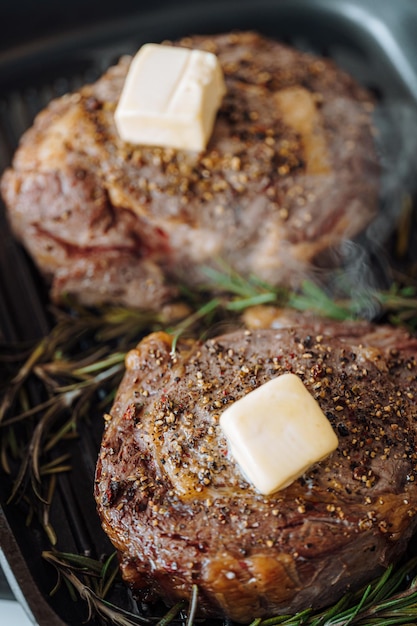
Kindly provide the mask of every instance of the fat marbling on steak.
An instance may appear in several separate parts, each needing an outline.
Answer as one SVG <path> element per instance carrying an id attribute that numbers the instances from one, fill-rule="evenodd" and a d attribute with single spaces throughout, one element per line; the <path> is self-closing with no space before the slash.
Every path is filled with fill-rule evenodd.
<path id="1" fill-rule="evenodd" d="M 95 495 L 104 530 L 118 550 L 123 577 L 143 597 L 162 597 L 168 604 L 191 596 L 193 585 L 198 585 L 199 610 L 202 615 L 227 616 L 238 622 L 325 605 L 338 599 L 346 590 L 358 588 L 402 555 L 417 524 L 417 489 L 416 360 L 417 340 L 402 330 L 360 322 L 341 323 L 300 316 L 281 328 L 262 330 L 238 330 L 203 342 L 180 341 L 173 356 L 170 336 L 164 333 L 151 334 L 126 356 L 126 372 L 108 416 L 97 466 Z M 338 449 L 286 488 L 269 496 L 260 495 L 245 479 L 230 454 L 218 421 L 221 411 L 253 389 L 287 371 L 299 376 L 329 419 L 339 438 Z"/>
<path id="2" fill-rule="evenodd" d="M 207 149 L 201 153 L 130 145 L 119 140 L 114 123 L 114 113 L 131 60 L 125 56 L 95 83 L 51 102 L 22 138 L 11 167 L 4 174 L 1 188 L 15 235 L 23 242 L 50 283 L 52 298 L 58 301 L 67 293 L 90 305 L 111 302 L 136 307 L 157 308 L 172 297 L 179 281 L 192 286 L 207 279 L 201 268 L 220 259 L 245 276 L 252 273 L 274 285 L 285 284 L 296 285 L 323 252 L 362 231 L 375 214 L 378 201 L 378 170 L 371 125 L 372 98 L 369 93 L 329 60 L 309 55 L 251 32 L 185 38 L 176 45 L 206 49 L 217 54 L 225 75 L 227 90 Z"/>

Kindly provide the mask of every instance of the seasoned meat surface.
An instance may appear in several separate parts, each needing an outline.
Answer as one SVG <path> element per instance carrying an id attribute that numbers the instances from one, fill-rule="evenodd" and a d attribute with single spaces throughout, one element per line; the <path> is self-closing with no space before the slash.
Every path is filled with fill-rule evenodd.
<path id="1" fill-rule="evenodd" d="M 51 285 L 52 298 L 58 301 L 69 292 L 88 305 L 109 302 L 155 309 L 175 296 L 175 287 L 180 281 L 193 286 L 206 278 L 201 266 L 212 265 L 220 258 L 244 276 L 253 273 L 274 285 L 295 285 L 313 267 L 321 254 L 361 231 L 375 215 L 378 198 L 378 166 L 373 143 L 371 119 L 372 97 L 330 61 L 302 53 L 252 32 L 190 37 L 174 44 L 206 49 L 218 54 L 228 88 L 206 151 L 201 153 L 130 145 L 119 140 L 114 123 L 114 113 L 131 59 L 124 56 L 116 66 L 110 68 L 97 82 L 51 102 L 23 137 L 11 167 L 4 173 L 1 188 L 15 234 L 24 243 Z"/>
<path id="2" fill-rule="evenodd" d="M 239 330 L 203 342 L 180 341 L 173 354 L 171 339 L 166 333 L 152 333 L 126 356 L 126 372 L 106 424 L 97 466 L 95 494 L 103 528 L 119 551 L 122 576 L 142 597 L 162 597 L 168 604 L 191 595 L 193 585 L 198 585 L 200 615 L 227 616 L 243 624 L 256 618 L 323 606 L 371 579 L 402 554 L 417 524 L 417 458 L 415 410 L 417 340 L 402 330 L 360 322 L 340 323 L 295 315 L 292 324 L 273 329 Z M 297 374 L 318 402 L 339 437 L 338 449 L 286 488 L 268 497 L 260 494 L 248 483 L 233 459 L 219 425 L 219 417 L 226 407 L 262 384 L 287 371 Z"/>

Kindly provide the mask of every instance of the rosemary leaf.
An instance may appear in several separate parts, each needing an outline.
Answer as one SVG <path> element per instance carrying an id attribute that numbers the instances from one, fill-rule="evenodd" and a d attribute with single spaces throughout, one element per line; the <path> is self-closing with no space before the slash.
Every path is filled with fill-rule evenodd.
<path id="1" fill-rule="evenodd" d="M 175 605 L 157 622 L 155 626 L 168 626 L 174 619 L 177 615 L 185 606 L 185 601 L 181 601 Z"/>
<path id="2" fill-rule="evenodd" d="M 77 436 L 76 427 L 76 421 L 72 415 L 58 430 L 55 434 L 47 436 L 49 437 L 43 448 L 44 452 L 48 452 L 58 444 L 58 442 L 65 438 L 65 439 L 69 439 L 73 438 Z"/>
<path id="3" fill-rule="evenodd" d="M 26 455 L 24 455 L 19 468 L 18 472 L 14 481 L 13 482 L 13 486 L 11 492 L 7 501 L 7 505 L 14 501 L 21 488 L 24 483 L 27 472 L 27 469 L 29 465 L 29 457 Z"/>
<path id="4" fill-rule="evenodd" d="M 65 453 L 58 457 L 53 459 L 47 463 L 43 464 L 40 470 L 42 475 L 43 474 L 44 474 L 54 470 L 54 468 L 59 467 L 60 467 L 62 463 L 70 459 L 71 457 L 70 453 Z"/>
<path id="5" fill-rule="evenodd" d="M 346 610 L 350 602 L 353 594 L 347 593 L 338 600 L 332 607 L 326 609 L 326 610 L 323 614 L 319 614 L 313 618 L 309 626 L 323 626 L 331 621 L 332 618 L 336 617 Z"/>
<path id="6" fill-rule="evenodd" d="M 56 569 L 57 575 L 57 579 L 55 584 L 53 588 L 49 591 L 49 595 L 52 597 L 56 595 L 61 587 L 62 582 L 63 578 L 59 569 L 57 567 Z M 76 598 L 73 587 L 72 586 L 70 590 L 69 588 L 70 595 L 74 601 Z"/>
<path id="7" fill-rule="evenodd" d="M 186 623 L 186 626 L 193 626 L 198 604 L 198 587 L 194 584 L 192 587 L 192 592 L 189 605 L 188 611 L 188 615 Z"/>
<path id="8" fill-rule="evenodd" d="M 218 298 L 214 298 L 202 306 L 185 320 L 179 324 L 177 326 L 172 332 L 173 336 L 172 349 L 172 353 L 174 354 L 176 349 L 176 345 L 179 338 L 185 331 L 191 329 L 194 324 L 212 313 L 219 308 L 220 304 L 220 300 Z"/>
<path id="9" fill-rule="evenodd" d="M 312 613 L 312 609 L 308 608 L 292 616 L 290 615 L 281 615 L 261 620 L 260 624 L 263 626 L 274 626 L 280 624 L 300 624 L 307 623 L 306 620 Z"/>
<path id="10" fill-rule="evenodd" d="M 251 626 L 259 626 L 259 625 L 262 621 L 262 619 L 260 618 L 256 618 L 248 625 Z"/>
<path id="11" fill-rule="evenodd" d="M 225 306 L 226 310 L 233 311 L 241 311 L 249 307 L 256 306 L 256 305 L 272 303 L 276 301 L 276 295 L 273 293 L 260 293 L 247 298 L 243 298 L 229 301 Z"/>
<path id="12" fill-rule="evenodd" d="M 60 577 L 62 578 L 66 588 L 70 597 L 73 602 L 76 602 L 78 599 L 76 591 L 71 583 L 64 577 Z M 54 595 L 53 590 L 49 593 L 52 597 Z M 59 585 L 59 583 L 57 581 L 57 585 Z M 59 586 L 58 587 L 57 592 L 59 588 Z"/>
<path id="13" fill-rule="evenodd" d="M 0 404 L 0 425 L 6 413 L 12 404 L 20 388 L 28 377 L 34 366 L 41 358 L 43 356 L 47 342 L 45 337 L 31 353 L 26 361 L 12 380 Z"/>
<path id="14" fill-rule="evenodd" d="M 32 471 L 35 478 L 39 483 L 41 482 L 40 473 L 40 459 L 42 452 L 42 443 L 47 431 L 60 414 L 61 407 L 59 402 L 58 404 L 53 405 L 46 411 L 37 424 L 34 430 L 30 443 L 28 453 L 30 460 L 31 471 Z"/>
<path id="15" fill-rule="evenodd" d="M 212 287 L 227 294 L 238 296 L 243 300 L 249 301 L 253 298 L 262 294 L 267 295 L 271 298 L 269 302 L 277 299 L 277 290 L 257 278 L 253 276 L 245 278 L 240 275 L 233 269 L 223 262 L 218 261 L 221 270 L 217 270 L 211 267 L 204 267 L 203 271 L 210 281 Z"/>
<path id="16" fill-rule="evenodd" d="M 48 524 L 43 524 L 43 527 L 46 534 L 52 546 L 56 545 L 57 541 L 57 537 L 55 532 L 51 524 L 47 523 Z"/>
<path id="17" fill-rule="evenodd" d="M 417 557 L 410 559 L 407 563 L 395 571 L 393 565 L 389 566 L 377 582 L 371 595 L 369 600 L 376 604 L 393 595 L 401 586 L 404 580 L 417 566 Z M 414 588 L 414 581 L 409 585 L 409 589 Z"/>
<path id="18" fill-rule="evenodd" d="M 234 294 L 246 298 L 253 295 L 253 291 L 249 282 L 241 277 L 233 270 L 222 263 L 223 271 L 217 270 L 211 267 L 207 267 L 203 268 L 203 271 L 210 281 L 212 285 L 216 287 L 220 290 L 230 294 Z"/>
<path id="19" fill-rule="evenodd" d="M 310 281 L 303 281 L 301 294 L 294 293 L 289 296 L 288 305 L 293 308 L 304 311 L 312 311 L 324 316 L 341 321 L 353 317 L 349 309 L 339 305 L 319 287 L 314 283 Z"/>
<path id="20" fill-rule="evenodd" d="M 366 602 L 372 590 L 372 586 L 368 585 L 365 589 L 361 598 L 357 605 L 350 610 L 346 610 L 341 616 L 335 616 L 330 623 L 328 620 L 326 624 L 331 624 L 334 626 L 340 625 L 341 626 L 350 626 L 354 621 L 356 617 L 361 611 L 366 604 Z"/>
<path id="21" fill-rule="evenodd" d="M 2 424 L 3 427 L 7 427 L 22 421 L 24 421 L 28 418 L 35 415 L 52 406 L 56 405 L 56 398 L 52 397 L 47 400 L 17 414 L 12 417 L 5 419 Z"/>
<path id="22" fill-rule="evenodd" d="M 30 477 L 30 481 L 31 487 L 33 494 L 36 498 L 36 505 L 35 509 L 37 510 L 39 508 L 39 504 L 42 506 L 48 506 L 49 502 L 47 496 L 43 493 L 45 486 L 43 483 L 39 483 L 31 473 Z"/>
<path id="23" fill-rule="evenodd" d="M 62 465 L 58 466 L 54 466 L 48 469 L 41 468 L 40 472 L 40 476 L 56 475 L 56 474 L 60 473 L 64 473 L 68 472 L 72 470 L 72 466 L 70 465 Z"/>
<path id="24" fill-rule="evenodd" d="M 110 572 L 110 566 L 113 562 L 117 553 L 112 553 L 108 558 L 104 564 L 100 575 L 101 577 L 99 592 L 100 597 L 105 598 L 108 594 L 115 580 L 119 573 L 119 566 L 117 561 Z"/>
<path id="25" fill-rule="evenodd" d="M 114 368 L 112 371 L 107 369 L 114 365 L 119 365 L 124 363 L 125 353 L 115 352 L 110 355 L 105 359 L 97 361 L 96 360 L 92 363 L 88 365 L 82 366 L 72 370 L 73 376 L 83 377 L 90 374 L 94 373 L 101 372 L 107 376 L 111 376 L 113 371 L 118 372 L 120 368 Z"/>

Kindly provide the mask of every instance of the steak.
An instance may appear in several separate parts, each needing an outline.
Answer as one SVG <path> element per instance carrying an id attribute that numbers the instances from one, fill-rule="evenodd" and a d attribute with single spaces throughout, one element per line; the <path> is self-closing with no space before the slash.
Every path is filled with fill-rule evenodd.
<path id="1" fill-rule="evenodd" d="M 104 529 L 119 552 L 122 577 L 143 599 L 162 597 L 168 604 L 191 597 L 193 585 L 197 585 L 200 616 L 226 616 L 243 624 L 255 618 L 295 612 L 309 607 L 318 608 L 337 600 L 343 593 L 367 582 L 402 555 L 417 524 L 417 432 L 415 412 L 417 340 L 404 330 L 362 322 L 337 322 L 295 315 L 292 325 L 285 321 L 280 329 L 239 330 L 203 342 L 181 339 L 173 352 L 170 335 L 160 332 L 149 335 L 127 354 L 125 375 L 106 423 L 96 471 L 95 496 Z M 288 371 L 297 374 L 320 405 L 340 439 L 338 449 L 284 489 L 266 497 L 247 482 L 230 454 L 218 421 L 223 409 L 269 380 Z"/>
<path id="2" fill-rule="evenodd" d="M 204 37 L 194 36 L 173 44 L 209 50 L 217 54 L 224 72 L 227 90 L 207 149 L 201 153 L 130 145 L 119 140 L 114 123 L 114 113 L 132 58 L 125 56 L 95 83 L 52 101 L 22 138 L 11 167 L 4 173 L 1 188 L 14 234 L 22 241 L 51 285 L 51 298 L 59 303 L 69 293 L 85 304 L 117 303 L 133 307 L 156 309 L 175 297 L 177 285 L 183 283 L 192 287 L 207 280 L 203 268 L 221 260 L 244 276 L 254 274 L 273 285 L 298 285 L 306 273 L 323 264 L 323 253 L 361 232 L 377 212 L 379 185 L 379 168 L 373 140 L 371 95 L 331 61 L 304 53 L 255 33 L 247 32 Z"/>

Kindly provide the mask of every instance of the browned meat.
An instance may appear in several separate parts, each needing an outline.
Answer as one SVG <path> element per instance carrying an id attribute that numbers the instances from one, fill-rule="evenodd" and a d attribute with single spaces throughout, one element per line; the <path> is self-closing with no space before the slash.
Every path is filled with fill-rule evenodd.
<path id="1" fill-rule="evenodd" d="M 95 494 L 104 529 L 120 553 L 121 570 L 126 581 L 141 593 L 161 596 L 169 603 L 190 596 L 193 584 L 199 585 L 199 613 L 217 616 L 226 615 L 239 622 L 249 622 L 252 618 L 327 605 L 347 590 L 363 584 L 402 554 L 417 524 L 417 451 L 415 412 L 417 340 L 402 330 L 362 323 L 341 323 L 301 318 L 298 324 L 270 330 L 241 330 L 199 343 L 181 341 L 173 357 L 169 335 L 162 333 L 151 334 L 127 355 L 125 376 L 108 419 L 97 466 Z M 268 380 L 290 370 L 298 375 L 319 403 L 339 436 L 339 448 L 284 490 L 267 497 L 260 495 L 244 478 L 230 455 L 219 425 L 219 416 L 225 407 Z"/>
<path id="2" fill-rule="evenodd" d="M 1 187 L 13 228 L 52 284 L 52 296 L 57 301 L 67 292 L 88 303 L 115 302 L 131 306 L 157 308 L 174 295 L 174 285 L 181 281 L 193 285 L 205 278 L 200 268 L 221 258 L 243 275 L 254 273 L 272 284 L 296 284 L 323 251 L 338 245 L 341 239 L 353 237 L 366 226 L 375 214 L 378 192 L 378 168 L 372 140 L 370 95 L 330 61 L 312 57 L 250 32 L 183 39 L 179 45 L 207 48 L 217 53 L 224 71 L 228 89 L 206 152 L 200 153 L 128 145 L 119 140 L 112 118 L 131 59 L 125 57 L 94 84 L 54 101 L 37 118 L 32 128 L 25 134 L 10 169 L 4 175 Z"/>

